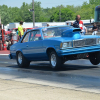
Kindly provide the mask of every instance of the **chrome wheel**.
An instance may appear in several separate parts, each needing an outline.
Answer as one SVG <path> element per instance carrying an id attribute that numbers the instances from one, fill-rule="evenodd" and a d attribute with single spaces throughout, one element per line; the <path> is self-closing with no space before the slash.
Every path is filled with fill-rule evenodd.
<path id="1" fill-rule="evenodd" d="M 56 63 L 57 59 L 56 61 L 56 56 L 57 55 L 53 54 L 51 56 L 51 62 L 53 69 L 55 67 L 57 62 Z"/>
<path id="2" fill-rule="evenodd" d="M 20 52 L 18 55 L 18 60 L 19 64 L 22 64 L 22 54 Z"/>
<path id="3" fill-rule="evenodd" d="M 55 51 L 51 51 L 49 55 L 50 65 L 52 69 L 56 70 L 61 67 L 61 66 L 62 62 L 61 64 L 62 60 L 57 54 Z"/>
<path id="4" fill-rule="evenodd" d="M 16 53 L 18 54 L 16 56 L 18 57 L 16 58 L 18 66 L 22 68 L 28 67 L 30 65 L 30 61 L 28 61 L 20 51 Z"/>

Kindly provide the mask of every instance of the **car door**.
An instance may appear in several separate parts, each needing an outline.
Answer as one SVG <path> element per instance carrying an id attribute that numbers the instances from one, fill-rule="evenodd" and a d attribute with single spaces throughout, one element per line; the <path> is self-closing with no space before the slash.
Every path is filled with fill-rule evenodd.
<path id="1" fill-rule="evenodd" d="M 38 60 L 42 60 L 43 58 L 43 40 L 42 39 L 40 30 L 32 30 L 30 33 L 29 43 L 28 41 L 27 46 L 27 52 L 29 53 L 30 59 L 35 61 Z"/>
<path id="2" fill-rule="evenodd" d="M 23 38 L 20 44 L 19 48 L 22 52 L 24 56 L 28 59 L 29 59 L 28 51 L 27 50 L 27 45 L 28 47 L 27 43 L 29 42 L 30 32 L 27 32 Z"/>

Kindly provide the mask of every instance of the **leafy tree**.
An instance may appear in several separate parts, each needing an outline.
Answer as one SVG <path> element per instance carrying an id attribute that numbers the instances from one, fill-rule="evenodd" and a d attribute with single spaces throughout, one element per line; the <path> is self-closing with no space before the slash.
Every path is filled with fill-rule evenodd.
<path id="1" fill-rule="evenodd" d="M 65 7 L 71 10 L 75 13 L 76 13 L 76 12 L 81 10 L 81 6 L 68 5 Z"/>
<path id="2" fill-rule="evenodd" d="M 81 15 L 81 19 L 87 19 L 94 18 L 94 12 L 95 8 L 100 2 L 100 0 L 89 0 L 89 3 L 85 2 L 80 6 L 68 5 L 65 6 L 61 5 L 56 7 L 48 8 L 49 7 L 45 8 L 42 8 L 41 6 L 41 2 L 39 2 L 35 1 L 34 5 L 35 19 L 36 22 L 44 22 L 55 21 L 59 22 L 60 20 L 60 14 L 61 16 L 61 21 L 74 20 L 75 20 L 76 15 Z M 18 22 L 22 20 L 22 21 L 27 22 L 32 22 L 33 20 L 33 13 L 28 10 L 28 9 L 32 9 L 32 3 L 28 4 L 24 2 L 23 2 L 22 6 L 20 8 L 16 7 L 9 7 L 6 5 L 4 5 L 0 6 L 0 10 L 1 20 L 4 25 L 5 25 L 12 22 Z"/>
<path id="3" fill-rule="evenodd" d="M 9 14 L 11 17 L 12 21 L 10 22 L 19 22 L 22 18 L 19 14 L 20 9 L 17 7 L 13 7 L 11 8 L 10 6 L 9 10 Z"/>
<path id="4" fill-rule="evenodd" d="M 70 9 L 66 8 L 62 8 L 64 9 L 61 9 L 61 21 L 64 22 L 62 21 L 72 20 L 73 19 L 73 15 L 74 11 L 73 13 Z M 60 21 L 60 11 L 58 10 L 51 16 L 50 21 Z"/>
<path id="5" fill-rule="evenodd" d="M 28 3 L 23 2 L 22 6 L 21 6 L 19 14 L 22 18 L 22 21 L 27 22 L 32 22 L 32 13 L 27 9 L 33 8 L 29 6 L 31 5 L 26 4 Z"/>
<path id="6" fill-rule="evenodd" d="M 1 20 L 4 25 L 5 25 L 10 22 L 8 21 L 11 21 L 11 17 L 10 19 L 11 16 L 10 16 L 8 7 L 6 5 L 2 5 L 1 7 L 0 5 L 0 10 Z"/>
<path id="7" fill-rule="evenodd" d="M 89 0 L 89 3 L 92 5 L 96 5 L 100 4 L 100 0 Z"/>

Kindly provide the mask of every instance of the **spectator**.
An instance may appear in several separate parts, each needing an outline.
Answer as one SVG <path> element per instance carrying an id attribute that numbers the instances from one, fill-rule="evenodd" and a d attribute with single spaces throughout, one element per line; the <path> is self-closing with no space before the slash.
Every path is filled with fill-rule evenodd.
<path id="1" fill-rule="evenodd" d="M 83 24 L 83 28 L 82 33 L 84 36 L 87 32 L 87 29 Z"/>
<path id="2" fill-rule="evenodd" d="M 19 40 L 19 34 L 18 36 L 19 32 L 18 29 L 16 32 L 17 40 Z"/>
<path id="3" fill-rule="evenodd" d="M 49 27 L 49 24 L 47 24 L 47 27 Z"/>
<path id="4" fill-rule="evenodd" d="M 21 38 L 24 34 L 23 27 L 22 28 L 23 22 L 24 21 L 20 21 L 20 25 L 18 27 L 18 35 L 20 40 Z"/>
<path id="5" fill-rule="evenodd" d="M 94 22 L 92 30 L 93 31 L 92 35 L 96 35 L 98 30 L 97 26 Z"/>
<path id="6" fill-rule="evenodd" d="M 77 28 L 81 28 L 79 29 L 83 30 L 83 21 L 81 21 L 81 19 L 80 15 L 78 15 L 76 16 L 76 20 L 73 24 L 73 27 Z"/>
<path id="7" fill-rule="evenodd" d="M 71 22 L 71 26 L 73 26 L 73 22 Z"/>
<path id="8" fill-rule="evenodd" d="M 18 36 L 19 31 L 17 29 L 16 34 Z"/>
<path id="9" fill-rule="evenodd" d="M 67 23 L 67 26 L 69 26 L 69 23 Z"/>

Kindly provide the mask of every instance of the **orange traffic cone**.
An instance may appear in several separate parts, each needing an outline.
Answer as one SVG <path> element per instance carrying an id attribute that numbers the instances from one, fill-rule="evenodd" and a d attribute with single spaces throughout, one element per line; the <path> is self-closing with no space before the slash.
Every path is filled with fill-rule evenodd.
<path id="1" fill-rule="evenodd" d="M 7 46 L 4 42 L 4 50 L 7 50 Z"/>

